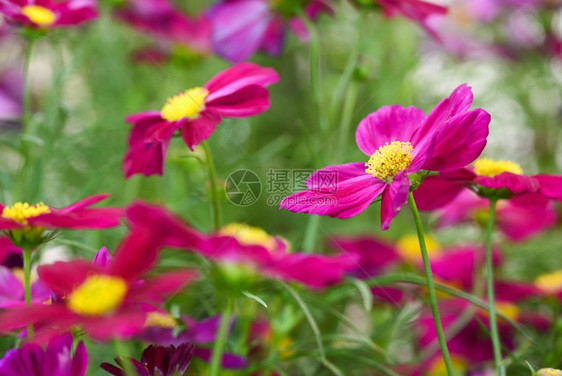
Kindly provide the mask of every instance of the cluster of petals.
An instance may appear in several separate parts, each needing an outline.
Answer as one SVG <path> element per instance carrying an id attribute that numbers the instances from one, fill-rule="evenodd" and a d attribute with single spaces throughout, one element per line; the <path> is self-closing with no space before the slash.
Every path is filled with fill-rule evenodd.
<path id="1" fill-rule="evenodd" d="M 281 10 L 276 9 L 272 2 L 264 0 L 221 0 L 207 11 L 207 15 L 212 25 L 212 42 L 214 50 L 217 54 L 230 61 L 237 62 L 246 60 L 259 50 L 264 51 L 269 54 L 275 56 L 281 53 L 286 33 L 288 28 L 292 29 L 299 38 L 307 40 L 308 36 L 307 30 L 300 19 L 286 14 Z M 310 0 L 303 13 L 311 20 L 315 20 L 322 13 L 332 13 L 332 9 L 326 0 Z"/>
<path id="2" fill-rule="evenodd" d="M 413 21 L 418 23 L 435 38 L 439 40 L 439 37 L 429 22 L 429 19 L 436 16 L 444 16 L 447 12 L 447 8 L 443 6 L 434 3 L 421 0 L 374 0 L 383 7 L 384 14 L 388 17 L 392 17 L 398 14 Z"/>
<path id="3" fill-rule="evenodd" d="M 0 13 L 6 17 L 7 21 L 17 25 L 26 26 L 32 28 L 51 28 L 76 26 L 97 17 L 97 2 L 94 0 L 68 0 L 64 1 L 48 0 L 2 0 L 0 3 Z"/>
<path id="4" fill-rule="evenodd" d="M 354 267 L 353 258 L 348 255 L 329 256 L 294 252 L 288 252 L 287 247 L 283 245 L 272 250 L 261 244 L 246 244 L 242 242 L 235 236 L 223 235 L 219 233 L 209 234 L 200 233 L 162 208 L 141 203 L 135 203 L 128 209 L 127 214 L 129 221 L 145 232 L 154 231 L 155 226 L 159 226 L 160 236 L 163 246 L 171 247 L 196 252 L 218 264 L 240 265 L 247 266 L 256 273 L 268 278 L 299 282 L 312 288 L 323 288 L 339 283 L 347 271 Z"/>
<path id="5" fill-rule="evenodd" d="M 26 344 L 20 348 L 9 350 L 0 361 L 0 374 L 4 376 L 85 376 L 88 364 L 88 355 L 83 342 L 79 342 L 73 351 L 73 339 L 72 334 L 68 333 L 63 335 L 54 337 L 48 344 L 45 350 L 37 344 L 32 343 Z"/>
<path id="6" fill-rule="evenodd" d="M 475 168 L 469 167 L 451 171 L 442 172 L 438 175 L 426 178 L 414 195 L 421 208 L 428 210 L 434 210 L 448 204 L 466 189 L 472 189 L 480 194 L 483 190 L 501 190 L 507 194 L 503 198 L 518 197 L 529 194 L 534 194 L 534 197 L 527 196 L 527 201 L 538 203 L 537 194 L 548 199 L 562 200 L 562 176 L 542 174 L 536 175 L 527 175 L 506 171 L 491 176 L 478 174 Z"/>
<path id="7" fill-rule="evenodd" d="M 17 229 L 24 229 L 30 227 L 39 227 L 51 230 L 62 229 L 66 228 L 79 230 L 86 229 L 100 229 L 114 227 L 120 225 L 120 218 L 124 216 L 124 212 L 121 208 L 111 207 L 91 208 L 89 207 L 109 197 L 106 193 L 87 197 L 73 204 L 63 208 L 58 209 L 49 207 L 45 212 L 31 217 L 25 218 L 25 223 L 16 220 L 4 214 L 6 207 L 0 203 L 0 230 L 7 231 Z"/>
<path id="8" fill-rule="evenodd" d="M 356 132 L 356 141 L 359 148 L 368 157 L 373 157 L 397 143 L 411 147 L 406 165 L 401 166 L 383 166 L 393 172 L 388 176 L 384 176 L 384 180 L 367 171 L 365 162 L 358 162 L 326 167 L 312 174 L 307 181 L 307 190 L 288 196 L 281 202 L 280 207 L 291 211 L 345 218 L 352 217 L 362 212 L 377 198 L 381 196 L 381 229 L 387 229 L 394 218 L 406 202 L 411 186 L 410 176 L 423 170 L 436 171 L 447 171 L 456 170 L 469 164 L 479 156 L 486 144 L 490 115 L 482 109 L 469 110 L 473 98 L 471 89 L 466 85 L 461 85 L 435 107 L 428 116 L 415 107 L 385 106 L 368 116 L 360 122 Z M 320 174 L 331 174 L 336 176 L 337 185 L 328 189 L 321 183 Z"/>
<path id="9" fill-rule="evenodd" d="M 509 200 L 499 202 L 496 209 L 496 225 L 499 231 L 505 235 L 509 240 L 514 242 L 523 241 L 542 232 L 556 224 L 557 215 L 552 201 L 542 195 L 534 193 L 515 196 Z M 480 197 L 475 193 L 469 190 L 464 190 L 448 203 L 434 212 L 437 217 L 437 227 L 442 228 L 458 224 L 475 222 L 484 225 L 488 218 L 490 203 L 487 199 Z M 420 210 L 434 210 L 434 202 L 423 195 L 429 192 L 422 184 L 421 190 L 414 193 Z"/>
<path id="10" fill-rule="evenodd" d="M 199 98 L 194 98 L 189 90 L 179 94 L 187 102 L 178 104 L 184 107 L 189 106 L 193 107 L 193 114 L 168 121 L 162 111 L 151 111 L 134 114 L 127 117 L 127 122 L 133 125 L 129 140 L 129 148 L 124 158 L 123 169 L 127 178 L 135 174 L 141 174 L 148 176 L 155 174 L 162 174 L 166 152 L 172 137 L 176 131 L 180 130 L 184 142 L 191 150 L 212 134 L 223 117 L 249 117 L 266 111 L 270 105 L 268 91 L 265 87 L 280 80 L 278 75 L 272 68 L 264 68 L 252 63 L 241 63 L 219 73 L 206 83 L 203 88 L 191 89 L 197 91 Z M 178 99 L 173 97 L 170 101 Z"/>
<path id="11" fill-rule="evenodd" d="M 34 341 L 44 342 L 61 332 L 65 332 L 75 327 L 81 328 L 91 337 L 98 340 L 106 340 L 112 338 L 127 338 L 136 334 L 145 327 L 147 316 L 145 305 L 161 306 L 165 298 L 178 291 L 195 278 L 197 274 L 191 270 L 180 270 L 163 273 L 146 280 L 145 275 L 156 263 L 159 247 L 159 239 L 152 234 L 134 230 L 124 239 L 111 261 L 105 248 L 100 250 L 93 263 L 81 259 L 40 266 L 38 270 L 39 277 L 43 284 L 54 293 L 52 304 L 33 304 L 28 307 L 11 307 L 0 314 L 0 331 L 5 332 L 22 328 L 31 323 L 38 329 Z M 110 289 L 115 285 L 103 285 L 92 288 L 89 282 L 97 278 L 118 283 L 118 289 Z M 87 304 L 86 309 L 74 303 L 73 296 L 82 289 L 86 289 L 85 296 L 81 297 L 81 304 Z M 113 302 L 108 306 L 98 311 L 98 304 L 107 304 L 107 300 Z M 90 302 L 83 301 L 89 298 Z"/>

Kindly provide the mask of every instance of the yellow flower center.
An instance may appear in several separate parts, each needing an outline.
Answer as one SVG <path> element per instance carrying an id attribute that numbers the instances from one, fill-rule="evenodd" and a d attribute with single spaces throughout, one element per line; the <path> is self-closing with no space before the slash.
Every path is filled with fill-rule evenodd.
<path id="1" fill-rule="evenodd" d="M 495 160 L 487 158 L 482 158 L 474 162 L 474 172 L 478 175 L 482 175 L 486 176 L 493 177 L 504 172 L 507 172 L 521 175 L 523 171 L 519 164 L 511 161 L 505 160 Z"/>
<path id="2" fill-rule="evenodd" d="M 536 376 L 562 376 L 562 370 L 560 370 L 549 368 L 544 368 L 537 371 Z"/>
<path id="3" fill-rule="evenodd" d="M 553 294 L 559 292 L 562 288 L 562 269 L 554 272 L 540 275 L 535 281 L 535 286 L 541 290 L 549 294 Z"/>
<path id="4" fill-rule="evenodd" d="M 122 278 L 105 275 L 92 275 L 85 280 L 82 284 L 72 291 L 68 299 L 68 305 L 69 309 L 77 313 L 85 315 L 102 315 L 116 308 L 121 303 L 127 292 L 127 284 Z"/>
<path id="5" fill-rule="evenodd" d="M 242 245 L 260 245 L 270 250 L 274 250 L 277 244 L 275 238 L 262 229 L 258 227 L 251 226 L 246 224 L 238 223 L 231 223 L 219 230 L 218 234 L 224 236 L 231 236 L 237 239 Z"/>
<path id="6" fill-rule="evenodd" d="M 497 312 L 502 314 L 508 318 L 508 319 L 515 320 L 519 317 L 520 310 L 519 307 L 514 304 L 505 302 L 498 302 L 495 304 L 495 308 Z"/>
<path id="7" fill-rule="evenodd" d="M 443 358 L 438 358 L 433 362 L 429 371 L 425 376 L 448 376 L 446 365 Z M 468 364 L 463 358 L 452 355 L 451 358 L 451 363 L 455 374 L 463 374 L 467 370 Z"/>
<path id="8" fill-rule="evenodd" d="M 382 146 L 374 153 L 371 156 L 369 160 L 366 164 L 366 168 L 365 172 L 385 181 L 391 181 L 395 175 L 409 167 L 413 158 L 413 148 L 410 142 L 393 141 Z"/>
<path id="9" fill-rule="evenodd" d="M 175 328 L 177 325 L 177 323 L 173 316 L 168 313 L 158 312 L 150 312 L 147 316 L 146 322 L 145 323 L 145 327 L 152 327 L 171 328 Z"/>
<path id="10" fill-rule="evenodd" d="M 2 212 L 2 217 L 11 219 L 23 225 L 27 225 L 28 223 L 27 219 L 29 218 L 36 217 L 42 214 L 50 213 L 50 208 L 42 203 L 34 205 L 29 205 L 28 203 L 24 203 L 18 202 L 11 206 L 4 208 Z"/>
<path id="11" fill-rule="evenodd" d="M 207 89 L 200 87 L 196 87 L 184 91 L 168 99 L 161 111 L 162 118 L 168 121 L 176 121 L 185 118 L 193 119 L 197 118 L 199 114 L 205 107 L 205 100 L 209 93 Z"/>
<path id="12" fill-rule="evenodd" d="M 21 8 L 21 13 L 29 18 L 30 21 L 40 26 L 48 26 L 54 23 L 56 17 L 54 13 L 50 10 L 44 7 L 35 5 L 28 5 Z"/>
<path id="13" fill-rule="evenodd" d="M 402 236 L 396 243 L 398 252 L 402 257 L 402 258 L 411 263 L 415 263 L 421 260 L 421 249 L 419 245 L 419 241 L 417 235 L 413 234 Z M 425 240 L 427 251 L 429 256 L 436 256 L 441 253 L 441 249 L 440 245 L 437 240 L 430 236 L 426 234 Z"/>

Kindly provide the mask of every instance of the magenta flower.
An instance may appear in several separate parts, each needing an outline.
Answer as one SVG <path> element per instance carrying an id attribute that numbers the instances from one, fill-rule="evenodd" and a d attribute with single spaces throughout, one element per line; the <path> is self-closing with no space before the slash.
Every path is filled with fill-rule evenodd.
<path id="1" fill-rule="evenodd" d="M 6 18 L 10 22 L 19 25 L 34 28 L 47 29 L 59 27 L 65 27 L 76 26 L 97 17 L 97 2 L 94 0 L 69 0 L 65 1 L 45 0 L 3 0 L 0 3 L 0 11 Z"/>
<path id="2" fill-rule="evenodd" d="M 304 40 L 308 40 L 308 34 L 301 20 L 295 17 L 292 10 L 276 9 L 272 3 L 265 0 L 224 0 L 217 3 L 208 11 L 207 15 L 212 24 L 212 41 L 215 52 L 229 61 L 238 62 L 246 60 L 252 56 L 256 51 L 261 50 L 275 57 L 281 53 L 286 32 L 288 27 L 292 28 L 298 37 Z M 326 0 L 311 0 L 303 12 L 313 21 L 322 13 L 333 13 Z"/>
<path id="3" fill-rule="evenodd" d="M 323 288 L 340 282 L 347 271 L 353 268 L 353 258 L 349 255 L 328 256 L 298 253 L 298 252 L 289 253 L 285 244 L 277 241 L 269 235 L 265 236 L 263 230 L 259 231 L 247 225 L 242 224 L 234 235 L 224 235 L 220 232 L 211 235 L 201 234 L 162 208 L 141 203 L 136 203 L 128 209 L 127 214 L 129 221 L 144 232 L 153 232 L 157 230 L 163 246 L 171 247 L 194 251 L 213 261 L 220 269 L 230 276 L 237 275 L 238 271 L 243 270 L 244 279 L 254 279 L 259 275 L 269 278 L 300 282 L 312 288 Z"/>
<path id="4" fill-rule="evenodd" d="M 172 2 L 165 0 L 129 0 L 127 4 L 115 12 L 116 17 L 127 23 L 139 31 L 144 32 L 156 38 L 159 51 L 166 53 L 181 46 L 191 53 L 199 55 L 207 55 L 211 53 L 211 24 L 203 14 L 195 18 L 191 18 L 179 11 Z"/>
<path id="5" fill-rule="evenodd" d="M 548 199 L 562 200 L 562 176 L 552 175 L 524 175 L 522 169 L 516 162 L 483 158 L 476 161 L 473 167 L 451 171 L 443 172 L 436 176 L 427 177 L 414 195 L 421 208 L 428 210 L 434 210 L 448 204 L 465 189 L 471 189 L 483 197 L 510 198 L 529 193 L 542 196 Z M 521 201 L 530 201 L 538 204 L 538 199 L 521 199 Z"/>
<path id="6" fill-rule="evenodd" d="M 138 336 L 142 341 L 161 346 L 179 346 L 185 343 L 191 343 L 195 346 L 194 355 L 208 363 L 212 356 L 212 351 L 204 346 L 211 344 L 215 342 L 221 318 L 219 315 L 199 321 L 197 321 L 187 316 L 182 316 L 182 320 L 186 327 L 186 329 L 176 334 L 176 323 L 168 322 L 167 318 L 171 318 L 168 313 L 153 312 L 154 317 L 149 314 L 146 327 Z M 231 369 L 242 369 L 246 367 L 248 362 L 244 357 L 224 352 L 221 364 L 222 368 Z M 230 323 L 229 333 L 235 320 L 233 318 Z M 152 317 L 157 319 L 151 320 Z"/>
<path id="7" fill-rule="evenodd" d="M 420 0 L 374 0 L 383 7 L 384 14 L 388 17 L 392 17 L 398 14 L 404 17 L 412 20 L 418 23 L 434 37 L 439 40 L 439 37 L 428 22 L 429 17 L 438 15 L 443 16 L 448 12 L 446 7 Z"/>
<path id="8" fill-rule="evenodd" d="M 0 361 L 0 374 L 4 376 L 83 376 L 86 374 L 88 362 L 88 355 L 83 342 L 79 342 L 73 353 L 72 349 L 73 339 L 72 334 L 68 333 L 51 339 L 45 351 L 38 344 L 27 344 L 19 349 L 13 349 L 8 351 Z"/>
<path id="9" fill-rule="evenodd" d="M 511 241 L 523 241 L 555 225 L 557 218 L 556 211 L 551 200 L 539 194 L 530 193 L 516 196 L 509 200 L 499 202 L 497 207 L 496 224 L 499 230 Z M 484 226 L 487 221 L 490 203 L 487 199 L 480 197 L 475 193 L 468 190 L 463 190 L 450 202 L 435 212 L 438 218 L 437 226 L 441 228 L 461 223 L 467 223 L 476 222 Z M 424 210 L 432 210 L 432 202 L 428 199 L 420 199 L 419 209 Z M 420 190 L 416 192 L 416 198 L 428 192 L 423 186 Z"/>
<path id="10" fill-rule="evenodd" d="M 87 197 L 67 207 L 59 209 L 52 208 L 41 203 L 33 205 L 26 203 L 17 202 L 11 206 L 3 206 L 0 202 L 0 230 L 5 231 L 14 244 L 21 247 L 29 247 L 34 248 L 41 243 L 49 239 L 50 235 L 46 230 L 54 230 L 66 228 L 71 229 L 100 229 L 118 226 L 124 213 L 122 209 L 112 207 L 92 208 L 89 207 L 110 196 L 103 194 Z"/>
<path id="11" fill-rule="evenodd" d="M 123 169 L 127 178 L 138 173 L 148 176 L 155 174 L 162 175 L 165 156 L 170 141 L 174 133 L 179 129 L 185 143 L 191 150 L 212 134 L 223 117 L 246 117 L 256 115 L 269 109 L 269 94 L 265 87 L 280 80 L 278 75 L 272 68 L 263 68 L 255 64 L 240 63 L 216 75 L 202 87 L 193 88 L 182 92 L 168 99 L 161 111 L 144 112 L 128 116 L 127 120 L 133 127 L 129 140 L 129 148 L 123 163 Z"/>
<path id="12" fill-rule="evenodd" d="M 361 121 L 356 132 L 356 140 L 359 148 L 369 159 L 367 163 L 360 162 L 326 167 L 312 174 L 307 181 L 307 190 L 288 196 L 281 202 L 280 207 L 292 211 L 342 218 L 348 218 L 363 212 L 376 198 L 381 197 L 381 229 L 386 229 L 405 203 L 411 187 L 410 176 L 423 170 L 438 171 L 454 170 L 471 162 L 479 156 L 485 146 L 490 115 L 482 109 L 469 110 L 472 100 L 472 90 L 466 85 L 461 85 L 447 98 L 440 102 L 428 116 L 416 107 L 386 106 L 371 114 Z M 322 186 L 322 176 L 330 175 L 338 181 L 335 188 Z"/>
<path id="13" fill-rule="evenodd" d="M 197 276 L 192 270 L 182 270 L 163 273 L 149 280 L 144 276 L 155 264 L 161 240 L 149 233 L 133 229 L 116 252 L 113 260 L 109 263 L 102 249 L 94 263 L 79 259 L 67 262 L 58 262 L 54 264 L 39 267 L 38 272 L 40 279 L 56 296 L 52 304 L 33 304 L 28 307 L 13 307 L 0 314 L 0 331 L 4 332 L 14 330 L 33 323 L 38 329 L 35 341 L 46 341 L 57 333 L 79 327 L 96 340 L 106 340 L 112 338 L 125 338 L 135 335 L 144 327 L 147 319 L 147 313 L 144 309 L 145 305 L 161 306 L 164 298 L 178 291 Z"/>
<path id="14" fill-rule="evenodd" d="M 184 375 L 188 368 L 194 353 L 194 348 L 192 344 L 183 344 L 177 347 L 173 346 L 164 347 L 151 345 L 143 351 L 140 362 L 134 359 L 130 359 L 136 375 L 141 376 L 167 376 Z M 115 362 L 121 367 L 117 367 L 108 363 L 102 363 L 101 368 L 112 375 L 117 376 L 126 376 L 128 375 L 122 367 L 122 360 L 116 357 Z"/>

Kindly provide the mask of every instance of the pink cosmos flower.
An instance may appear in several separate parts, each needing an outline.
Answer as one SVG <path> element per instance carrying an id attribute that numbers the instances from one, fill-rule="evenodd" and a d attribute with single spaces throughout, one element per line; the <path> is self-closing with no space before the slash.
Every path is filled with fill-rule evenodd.
<path id="1" fill-rule="evenodd" d="M 80 341 L 77 345 L 75 351 L 72 350 L 73 344 L 73 338 L 70 332 L 51 339 L 45 351 L 38 344 L 27 344 L 18 349 L 9 350 L 0 361 L 0 374 L 4 376 L 83 376 L 86 374 L 88 362 L 88 355 L 84 343 Z"/>
<path id="2" fill-rule="evenodd" d="M 32 324 L 38 329 L 34 341 L 43 342 L 60 332 L 67 331 L 75 327 L 80 327 L 91 337 L 98 340 L 106 340 L 112 338 L 126 338 L 134 335 L 144 328 L 147 318 L 147 312 L 143 309 L 145 305 L 161 306 L 164 299 L 179 290 L 196 277 L 196 273 L 190 270 L 182 270 L 163 273 L 149 280 L 144 276 L 155 264 L 161 240 L 153 234 L 133 229 L 117 250 L 113 260 L 109 262 L 102 249 L 94 263 L 79 259 L 67 262 L 58 262 L 54 264 L 39 267 L 38 272 L 40 279 L 57 297 L 51 305 L 33 304 L 28 307 L 13 307 L 0 314 L 0 331 L 4 332 L 14 330 Z"/>
<path id="3" fill-rule="evenodd" d="M 431 35 L 437 39 L 439 39 L 439 37 L 428 23 L 428 19 L 433 16 L 443 16 L 448 12 L 446 7 L 420 0 L 374 0 L 383 7 L 384 14 L 388 17 L 392 17 L 398 14 L 404 17 L 412 20 L 418 23 L 428 31 Z"/>
<path id="4" fill-rule="evenodd" d="M 227 274 L 236 270 L 240 266 L 244 271 L 244 277 L 251 279 L 259 275 L 269 278 L 300 282 L 312 288 L 320 289 L 340 282 L 346 272 L 353 268 L 353 259 L 348 255 L 328 256 L 298 253 L 298 252 L 289 253 L 286 246 L 275 240 L 271 241 L 260 232 L 259 236 L 251 240 L 247 237 L 241 236 L 247 225 L 240 225 L 239 231 L 229 236 L 220 232 L 211 235 L 201 234 L 162 208 L 141 203 L 136 203 L 127 210 L 127 215 L 130 221 L 136 227 L 146 232 L 155 231 L 155 226 L 159 224 L 161 231 L 158 235 L 162 241 L 162 245 L 196 252 L 211 260 Z"/>
<path id="5" fill-rule="evenodd" d="M 282 200 L 280 207 L 292 211 L 342 218 L 348 218 L 363 212 L 377 197 L 382 197 L 381 210 L 381 228 L 385 231 L 406 202 L 411 187 L 410 176 L 423 170 L 438 171 L 449 171 L 468 164 L 478 157 L 486 144 L 490 115 L 482 109 L 469 110 L 473 98 L 471 90 L 467 85 L 461 85 L 447 98 L 440 102 L 428 116 L 415 107 L 385 106 L 368 116 L 360 122 L 356 132 L 356 139 L 359 149 L 369 157 L 368 163 L 358 162 L 326 167 L 312 174 L 307 181 L 308 190 L 296 193 Z M 336 188 L 322 186 L 326 175 L 330 175 L 337 180 Z"/>
<path id="6" fill-rule="evenodd" d="M 497 207 L 496 224 L 499 230 L 510 240 L 516 242 L 525 240 L 555 225 L 557 220 L 556 210 L 551 200 L 539 194 L 531 193 L 516 196 L 509 200 L 499 202 Z M 461 223 L 467 223 L 476 222 L 484 226 L 487 221 L 490 203 L 487 199 L 480 197 L 475 192 L 464 190 L 446 205 L 435 211 L 438 218 L 437 226 L 441 228 Z M 432 210 L 432 203 L 426 199 L 420 199 L 419 210 Z M 421 187 L 422 192 L 416 191 L 416 194 L 423 194 L 428 191 Z"/>
<path id="7" fill-rule="evenodd" d="M 178 333 L 176 325 L 159 325 L 158 320 L 153 320 L 157 325 L 150 325 L 150 314 L 146 327 L 138 336 L 142 341 L 156 345 L 163 346 L 179 346 L 186 343 L 191 343 L 195 346 L 194 355 L 206 362 L 210 362 L 212 355 L 212 351 L 204 346 L 215 342 L 221 319 L 220 315 L 197 321 L 185 315 L 182 316 L 182 320 L 186 327 L 186 329 Z M 222 368 L 229 369 L 242 369 L 248 366 L 248 362 L 244 357 L 224 352 L 221 364 Z M 229 333 L 235 320 L 233 318 L 230 323 Z M 165 313 L 156 313 L 166 317 L 172 317 Z"/>
<path id="8" fill-rule="evenodd" d="M 542 196 L 548 199 L 562 200 L 562 176 L 552 175 L 524 175 L 520 165 L 511 161 L 482 158 L 475 162 L 473 167 L 451 171 L 443 172 L 436 176 L 431 176 L 424 180 L 419 189 L 414 194 L 417 202 L 426 210 L 432 210 L 442 207 L 452 201 L 461 192 L 466 189 L 471 189 L 480 195 L 486 197 L 493 195 L 499 198 L 508 198 L 529 193 Z M 529 200 L 534 199 L 523 199 L 522 201 Z"/>
<path id="9" fill-rule="evenodd" d="M 127 117 L 127 122 L 133 125 L 129 140 L 129 148 L 123 163 L 123 169 L 127 178 L 138 173 L 148 176 L 155 174 L 162 175 L 165 156 L 170 141 L 174 133 L 179 129 L 185 143 L 191 150 L 212 134 L 223 117 L 246 117 L 256 115 L 269 109 L 269 93 L 265 87 L 280 80 L 278 75 L 272 68 L 265 68 L 249 63 L 240 63 L 216 75 L 202 87 L 193 88 L 180 93 L 169 99 L 161 111 L 153 111 L 134 114 Z"/>
<path id="10" fill-rule="evenodd" d="M 189 17 L 176 8 L 174 4 L 167 0 L 129 0 L 125 6 L 115 11 L 115 16 L 138 30 L 153 36 L 157 39 L 157 50 L 167 55 L 168 51 L 181 47 L 192 53 L 199 55 L 207 55 L 211 53 L 211 25 L 205 16 L 201 15 L 195 18 Z"/>
<path id="11" fill-rule="evenodd" d="M 69 0 L 65 1 L 45 0 L 2 0 L 0 3 L 0 11 L 6 18 L 10 22 L 19 25 L 33 28 L 48 29 L 52 28 L 76 26 L 97 17 L 97 2 L 94 0 Z"/>
<path id="12" fill-rule="evenodd" d="M 291 27 L 302 40 L 308 40 L 308 34 L 301 20 L 294 17 L 292 9 L 282 9 L 282 5 L 277 9 L 272 3 L 265 0 L 224 0 L 217 3 L 208 11 L 207 15 L 212 24 L 212 41 L 215 52 L 229 61 L 236 62 L 247 60 L 258 50 L 262 50 L 271 55 L 275 56 L 281 54 L 287 27 Z M 306 16 L 312 20 L 316 19 L 320 13 L 333 13 L 327 0 L 311 0 L 304 10 Z"/>

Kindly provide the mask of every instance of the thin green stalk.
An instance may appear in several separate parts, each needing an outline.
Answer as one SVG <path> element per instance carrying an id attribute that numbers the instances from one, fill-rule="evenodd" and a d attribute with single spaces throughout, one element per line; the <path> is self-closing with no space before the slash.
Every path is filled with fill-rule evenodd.
<path id="1" fill-rule="evenodd" d="M 429 295 L 430 303 L 436 329 L 438 339 L 448 375 L 453 376 L 454 374 L 452 365 L 443 330 L 438 308 L 434 282 L 432 274 L 431 267 L 426 247 L 423 229 L 418 210 L 412 192 L 409 192 L 408 196 L 408 200 L 415 220 L 419 243 L 423 261 Z"/>
<path id="2" fill-rule="evenodd" d="M 221 366 L 222 360 L 227 338 L 229 325 L 231 318 L 233 314 L 233 303 L 231 298 L 227 298 L 225 306 L 223 310 L 220 324 L 218 330 L 214 345 L 213 350 L 208 376 L 218 376 L 221 370 Z"/>
<path id="3" fill-rule="evenodd" d="M 493 346 L 494 356 L 494 361 L 497 375 L 502 375 L 502 359 L 498 328 L 497 327 L 497 319 L 496 315 L 494 291 L 493 268 L 492 245 L 492 240 L 495 218 L 497 199 L 490 199 L 490 206 L 486 237 L 486 269 L 487 291 L 489 317 L 490 329 Z"/>
<path id="4" fill-rule="evenodd" d="M 303 243 L 303 252 L 307 253 L 311 253 L 314 251 L 320 222 L 320 216 L 316 215 L 310 215 L 308 219 L 308 223 L 306 228 L 305 237 Z"/>
<path id="5" fill-rule="evenodd" d="M 24 265 L 23 264 L 24 270 L 24 282 L 25 300 L 26 306 L 30 307 L 31 303 L 31 247 L 23 247 L 23 254 L 24 257 L 23 261 Z M 28 338 L 32 338 L 34 334 L 33 325 L 29 324 L 27 328 L 28 334 Z"/>
<path id="6" fill-rule="evenodd" d="M 216 172 L 210 148 L 207 142 L 203 141 L 201 144 L 204 150 L 206 157 L 206 164 L 208 171 L 213 214 L 214 229 L 216 230 L 220 229 L 221 225 L 221 209 L 216 186 Z"/>
<path id="7" fill-rule="evenodd" d="M 122 361 L 122 365 L 123 369 L 126 376 L 134 376 L 138 374 L 135 371 L 132 363 L 128 345 L 124 342 L 118 340 L 114 340 L 114 347 L 117 355 Z"/>

